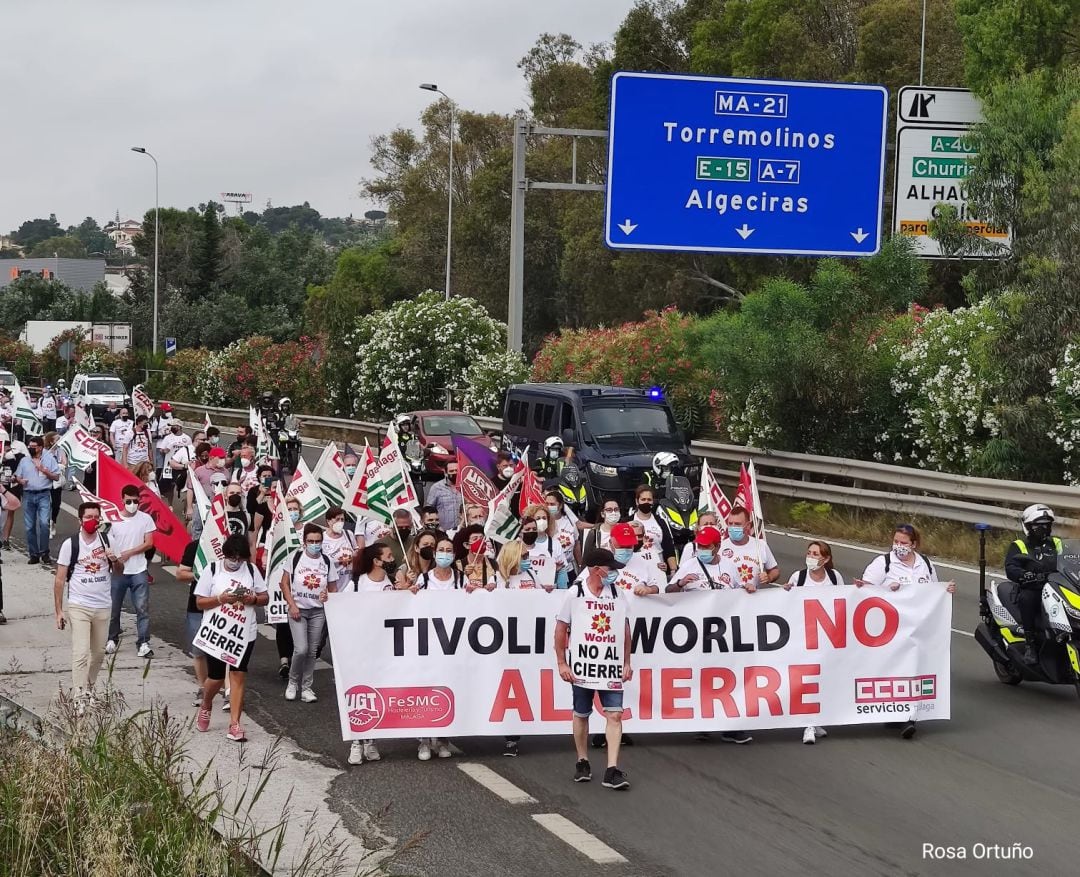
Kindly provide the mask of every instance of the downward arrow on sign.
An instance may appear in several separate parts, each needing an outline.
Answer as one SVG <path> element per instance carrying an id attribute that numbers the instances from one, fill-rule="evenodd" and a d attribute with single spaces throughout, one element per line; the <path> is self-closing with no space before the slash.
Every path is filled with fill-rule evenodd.
<path id="1" fill-rule="evenodd" d="M 631 234 L 638 226 L 632 223 L 629 219 L 625 219 L 623 223 L 617 226 L 619 228 L 627 235 Z"/>
<path id="2" fill-rule="evenodd" d="M 748 227 L 745 222 L 744 225 L 740 228 L 735 229 L 742 239 L 745 240 L 756 230 Z"/>
<path id="3" fill-rule="evenodd" d="M 869 233 L 863 231 L 862 227 L 860 226 L 857 231 L 850 233 L 857 243 L 861 244 L 869 235 Z"/>

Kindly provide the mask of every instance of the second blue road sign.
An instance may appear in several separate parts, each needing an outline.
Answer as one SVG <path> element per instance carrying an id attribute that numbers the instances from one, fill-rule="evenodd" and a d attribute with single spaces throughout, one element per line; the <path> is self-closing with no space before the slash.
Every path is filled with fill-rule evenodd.
<path id="1" fill-rule="evenodd" d="M 881 86 L 728 79 L 683 75 L 618 72 L 612 78 L 605 239 L 611 248 L 827 256 L 861 256 L 876 253 L 880 245 L 888 92 Z"/>

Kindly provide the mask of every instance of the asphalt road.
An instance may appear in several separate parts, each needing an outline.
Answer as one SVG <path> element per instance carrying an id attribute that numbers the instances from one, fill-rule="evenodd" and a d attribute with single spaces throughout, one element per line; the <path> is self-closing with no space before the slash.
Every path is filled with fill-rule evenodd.
<path id="1" fill-rule="evenodd" d="M 455 739 L 462 756 L 419 763 L 413 743 L 380 743 L 383 761 L 352 768 L 346 765 L 347 746 L 340 739 L 330 670 L 317 671 L 315 690 L 324 695 L 316 705 L 284 702 L 273 642 L 260 639 L 249 676 L 246 709 L 263 726 L 289 737 L 319 760 L 342 769 L 327 802 L 356 832 L 366 832 L 365 814 L 380 812 L 380 828 L 400 841 L 417 832 L 425 835 L 417 847 L 389 868 L 392 873 L 453 877 L 584 875 L 839 874 L 1064 874 L 1076 871 L 1075 821 L 1080 809 L 1080 760 L 1075 751 L 1080 705 L 1073 688 L 999 684 L 983 651 L 968 634 L 953 632 L 952 721 L 921 723 L 918 736 L 910 743 L 877 725 L 834 729 L 814 747 L 802 745 L 798 730 L 757 732 L 750 746 L 697 742 L 687 735 L 640 736 L 621 758 L 633 788 L 617 795 L 599 784 L 572 784 L 574 756 L 569 738 L 524 738 L 519 759 L 502 758 L 502 738 Z M 152 595 L 152 634 L 180 646 L 187 589 L 157 569 Z M 626 863 L 597 865 L 531 818 L 540 813 L 559 813 L 621 854 Z M 970 571 L 940 569 L 958 582 L 953 627 L 969 633 L 977 622 L 977 577 Z M 530 804 L 508 804 L 458 768 L 464 762 L 488 766 L 537 800 Z M 802 564 L 803 539 L 774 534 L 769 541 L 784 571 Z M 979 843 L 1029 846 L 1034 857 L 1024 860 L 975 859 Z M 873 553 L 837 547 L 837 567 L 849 578 L 861 571 Z M 923 844 L 966 848 L 967 860 L 925 858 Z M 74 517 L 62 514 L 57 540 L 74 532 Z M 64 491 L 65 505 L 78 495 Z M 598 751 L 593 771 L 604 763 Z"/>

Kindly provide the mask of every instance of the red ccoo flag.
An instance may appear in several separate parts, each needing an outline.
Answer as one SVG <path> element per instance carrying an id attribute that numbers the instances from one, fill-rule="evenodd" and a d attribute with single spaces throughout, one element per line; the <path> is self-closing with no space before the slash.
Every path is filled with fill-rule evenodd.
<path id="1" fill-rule="evenodd" d="M 540 483 L 532 469 L 525 466 L 519 499 L 519 514 L 524 514 L 526 509 L 533 504 L 543 506 L 545 502 Z M 522 468 L 520 462 L 517 467 Z"/>
<path id="2" fill-rule="evenodd" d="M 125 485 L 133 485 L 139 488 L 140 509 L 152 517 L 157 528 L 154 534 L 154 545 L 159 553 L 178 563 L 191 539 L 184 526 L 163 500 L 130 472 L 127 468 L 105 455 L 98 453 L 97 475 L 98 496 L 123 508 L 122 490 Z"/>

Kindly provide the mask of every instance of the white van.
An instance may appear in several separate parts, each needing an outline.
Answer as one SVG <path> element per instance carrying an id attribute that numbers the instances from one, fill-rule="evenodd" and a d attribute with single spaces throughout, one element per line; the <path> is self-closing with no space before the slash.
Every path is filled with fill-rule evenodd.
<path id="1" fill-rule="evenodd" d="M 127 405 L 130 411 L 131 399 L 121 379 L 113 373 L 80 373 L 74 377 L 71 388 L 71 394 L 74 401 L 82 403 L 91 411 L 95 418 L 100 418 L 112 402 L 116 403 L 118 408 Z"/>

